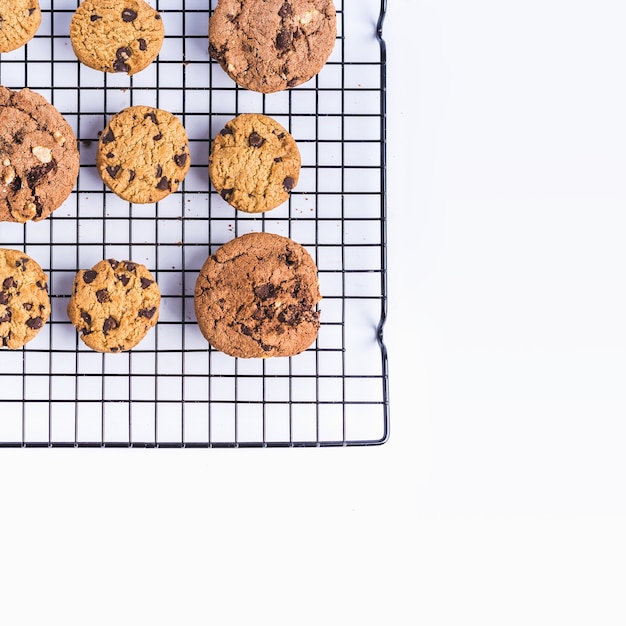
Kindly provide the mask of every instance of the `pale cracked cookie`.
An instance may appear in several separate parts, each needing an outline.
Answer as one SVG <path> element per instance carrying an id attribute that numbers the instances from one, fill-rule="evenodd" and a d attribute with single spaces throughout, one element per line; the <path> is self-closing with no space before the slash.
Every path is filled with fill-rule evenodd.
<path id="1" fill-rule="evenodd" d="M 214 348 L 231 356 L 242 358 L 284 356 L 293 356 L 307 349 L 316 339 L 320 326 L 320 314 L 315 307 L 321 299 L 316 264 L 304 247 L 288 238 L 270 233 L 257 232 L 243 235 L 228 242 L 206 259 L 196 281 L 194 297 L 195 313 L 201 333 Z"/>
<path id="2" fill-rule="evenodd" d="M 271 93 L 294 87 L 309 80 L 320 72 L 327 61 L 334 47 L 337 34 L 336 11 L 332 0 L 219 0 L 214 12 L 209 19 L 209 54 L 239 86 L 262 93 Z"/>
<path id="3" fill-rule="evenodd" d="M 13 91 L 0 85 L 0 221 L 21 222 L 43 220 L 67 199 L 77 180 L 79 169 L 79 154 L 73 129 L 58 110 L 41 95 L 28 89 Z"/>
<path id="4" fill-rule="evenodd" d="M 298 182 L 301 164 L 301 157 L 297 144 L 289 132 L 273 118 L 260 114 L 241 114 L 228 122 L 213 140 L 209 162 L 209 174 L 211 181 L 221 197 L 238 210 L 250 213 L 259 213 L 275 208 L 287 200 L 291 192 Z"/>
<path id="5" fill-rule="evenodd" d="M 112 191 L 125 200 L 135 203 L 150 203 L 157 202 L 176 190 L 185 177 L 190 167 L 190 159 L 187 134 L 178 117 L 164 110 L 146 106 L 134 106 L 125 109 L 113 116 L 100 136 L 96 159 L 97 168 L 103 181 Z"/>
<path id="6" fill-rule="evenodd" d="M 19 250 L 7 249 L 0 249 L 0 346 L 12 349 L 20 348 L 35 337 L 48 320 L 50 313 L 50 302 L 48 292 L 47 276 L 37 262 Z"/>
<path id="7" fill-rule="evenodd" d="M 161 15 L 144 0 L 83 0 L 73 15 L 70 25 L 70 41 L 77 58 L 85 65 L 96 70 L 113 73 L 121 72 L 132 75 L 144 69 L 153 62 L 160 52 L 164 38 L 164 28 Z"/>
<path id="8" fill-rule="evenodd" d="M 3 0 L 0 3 L 0 53 L 10 52 L 21 47 L 33 38 L 41 23 L 41 12 L 38 0 Z"/>
<path id="9" fill-rule="evenodd" d="M 92 349 L 99 352 L 120 352 L 129 350 L 136 346 L 157 322 L 160 303 L 160 293 L 157 283 L 145 265 L 126 260 L 107 259 L 99 262 L 91 269 L 79 271 L 75 277 L 72 293 L 67 308 L 69 318 L 78 331 L 83 342 Z"/>

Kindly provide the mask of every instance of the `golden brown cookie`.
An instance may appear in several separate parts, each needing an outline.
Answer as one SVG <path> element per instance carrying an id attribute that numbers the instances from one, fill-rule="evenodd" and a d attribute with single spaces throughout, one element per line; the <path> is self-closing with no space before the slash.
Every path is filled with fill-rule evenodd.
<path id="1" fill-rule="evenodd" d="M 321 299 L 315 262 L 304 247 L 288 238 L 268 233 L 258 232 L 243 235 L 226 243 L 205 261 L 196 282 L 194 297 L 195 313 L 202 334 L 214 348 L 234 357 L 249 358 L 253 357 L 292 356 L 304 351 L 315 341 L 320 327 L 319 314 L 315 307 Z"/>
<path id="2" fill-rule="evenodd" d="M 190 167 L 190 159 L 187 134 L 178 117 L 164 110 L 145 106 L 134 106 L 125 109 L 113 116 L 100 136 L 96 162 L 97 168 L 105 184 L 121 198 L 134 203 L 150 203 L 157 202 L 176 190 L 185 177 Z"/>
<path id="3" fill-rule="evenodd" d="M 75 185 L 79 170 L 79 154 L 75 136 L 71 127 L 58 110 L 41 95 L 28 89 L 13 91 L 0 85 L 0 221 L 23 222 L 31 220 L 36 221 L 44 219 L 65 201 Z"/>
<path id="4" fill-rule="evenodd" d="M 164 38 L 164 27 L 160 14 L 144 0 L 83 0 L 73 15 L 70 25 L 70 40 L 75 54 L 83 64 L 93 69 L 105 72 L 122 72 L 131 75 L 141 71 L 153 62 L 160 52 Z"/>
<path id="5" fill-rule="evenodd" d="M 301 156 L 297 145 L 291 134 L 273 118 L 260 114 L 241 114 L 227 123 L 214 139 L 209 160 L 209 176 L 218 193 L 230 204 L 241 211 L 252 213 L 263 212 L 274 208 L 286 201 L 298 181 L 301 164 Z"/>
<path id="6" fill-rule="evenodd" d="M 0 3 L 0 53 L 10 52 L 21 47 L 33 38 L 41 23 L 41 13 L 38 0 L 3 0 Z"/>
<path id="7" fill-rule="evenodd" d="M 119 352 L 129 350 L 137 345 L 157 322 L 160 303 L 160 292 L 157 284 L 149 270 L 143 265 L 128 260 L 119 262 L 114 259 L 102 260 L 89 270 L 81 270 L 76 275 L 71 296 L 67 308 L 69 318 L 80 333 L 80 337 L 87 346 L 98 352 Z"/>
<path id="8" fill-rule="evenodd" d="M 332 0 L 219 0 L 214 12 L 209 20 L 209 54 L 238 85 L 257 92 L 270 93 L 294 87 L 309 80 L 321 71 L 334 47 L 337 34 L 336 11 Z"/>
<path id="9" fill-rule="evenodd" d="M 35 337 L 48 320 L 50 313 L 50 302 L 48 292 L 47 276 L 37 262 L 19 250 L 7 249 L 0 249 L 0 346 L 15 349 L 19 348 Z"/>

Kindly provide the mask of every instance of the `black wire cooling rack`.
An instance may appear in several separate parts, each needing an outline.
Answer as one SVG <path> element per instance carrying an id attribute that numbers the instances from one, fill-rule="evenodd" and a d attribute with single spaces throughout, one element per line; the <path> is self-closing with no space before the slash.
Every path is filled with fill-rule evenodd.
<path id="1" fill-rule="evenodd" d="M 0 84 L 13 89 L 28 87 L 49 99 L 71 123 L 79 142 L 81 165 L 78 182 L 67 202 L 48 219 L 33 224 L 0 223 L 0 247 L 22 249 L 48 272 L 52 309 L 50 320 L 34 340 L 18 351 L 0 350 L 0 446 L 199 447 L 348 446 L 382 444 L 389 435 L 388 369 L 383 333 L 386 314 L 386 137 L 385 46 L 382 36 L 386 0 L 337 0 L 338 36 L 333 54 L 317 78 L 286 92 L 264 95 L 238 88 L 208 56 L 207 23 L 216 0 L 151 0 L 163 17 L 166 38 L 157 61 L 134 77 L 97 72 L 78 63 L 69 40 L 69 25 L 78 0 L 41 0 L 42 24 L 35 37 L 23 48 L 0 56 Z M 224 242 L 250 231 L 268 231 L 290 237 L 307 248 L 318 265 L 321 293 L 321 328 L 316 343 L 295 358 L 234 359 L 210 348 L 198 330 L 193 308 L 193 292 L 197 274 L 206 257 Z M 178 192 L 153 205 L 130 205 L 105 189 L 94 167 L 98 137 L 110 116 L 127 106 L 142 104 L 163 108 L 179 116 L 189 135 L 192 166 Z M 268 114 L 288 128 L 298 143 L 303 161 L 300 182 L 287 203 L 258 217 L 239 213 L 225 203 L 210 185 L 207 169 L 211 138 L 231 118 L 244 111 Z M 120 354 L 100 354 L 85 348 L 67 317 L 66 308 L 76 270 L 89 268 L 103 258 L 133 259 L 150 267 L 162 291 L 159 323 L 133 351 Z"/>

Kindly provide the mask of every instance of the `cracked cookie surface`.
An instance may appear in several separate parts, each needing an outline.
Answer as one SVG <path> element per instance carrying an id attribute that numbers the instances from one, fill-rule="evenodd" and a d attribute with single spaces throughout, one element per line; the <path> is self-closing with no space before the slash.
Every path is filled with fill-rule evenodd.
<path id="1" fill-rule="evenodd" d="M 79 168 L 79 154 L 74 133 L 71 127 L 59 111 L 40 94 L 26 88 L 16 92 L 0 85 L 0 221 L 20 222 L 37 221 L 45 218 L 62 204 L 70 194 L 77 180 Z"/>
<path id="2" fill-rule="evenodd" d="M 20 348 L 38 334 L 48 320 L 50 313 L 50 302 L 48 292 L 47 276 L 37 262 L 19 250 L 7 249 L 0 249 L 0 346 L 12 349 Z"/>
<path id="3" fill-rule="evenodd" d="M 274 119 L 261 114 L 241 114 L 226 124 L 213 140 L 209 163 L 209 175 L 214 186 L 223 199 L 237 209 L 249 213 L 263 212 L 275 208 L 287 200 L 293 188 L 297 185 L 301 164 L 301 157 L 296 142 L 287 130 Z"/>
<path id="4" fill-rule="evenodd" d="M 33 38 L 41 23 L 41 13 L 38 0 L 2 0 L 0 7 L 0 53 L 10 52 L 21 47 Z"/>
<path id="5" fill-rule="evenodd" d="M 239 86 L 262 93 L 271 93 L 294 87 L 309 80 L 321 71 L 333 50 L 337 34 L 336 11 L 332 0 L 220 0 L 209 20 L 209 54 Z"/>
<path id="6" fill-rule="evenodd" d="M 104 183 L 116 194 L 127 201 L 137 203 L 148 203 L 157 202 L 176 190 L 185 177 L 190 167 L 190 159 L 187 134 L 178 117 L 164 110 L 146 106 L 133 106 L 125 109 L 113 116 L 100 136 L 96 159 L 97 168 Z"/>
<path id="7" fill-rule="evenodd" d="M 164 27 L 160 14 L 144 0 L 83 0 L 73 15 L 70 25 L 70 41 L 77 58 L 85 65 L 96 70 L 113 73 L 121 72 L 132 75 L 146 68 L 159 55 L 164 39 Z"/>
<path id="8" fill-rule="evenodd" d="M 135 347 L 156 324 L 158 319 L 160 302 L 160 292 L 157 284 L 151 273 L 144 265 L 131 261 L 118 261 L 114 259 L 106 259 L 99 262 L 89 270 L 80 270 L 75 277 L 72 293 L 67 307 L 68 317 L 78 331 L 83 342 L 92 349 L 99 352 L 122 352 Z"/>
<path id="9" fill-rule="evenodd" d="M 195 313 L 201 333 L 214 348 L 231 356 L 245 358 L 283 356 L 293 356 L 307 349 L 316 339 L 320 326 L 319 315 L 315 305 L 321 300 L 316 264 L 304 247 L 288 238 L 270 233 L 256 232 L 243 235 L 228 242 L 207 258 L 196 281 L 194 296 Z"/>

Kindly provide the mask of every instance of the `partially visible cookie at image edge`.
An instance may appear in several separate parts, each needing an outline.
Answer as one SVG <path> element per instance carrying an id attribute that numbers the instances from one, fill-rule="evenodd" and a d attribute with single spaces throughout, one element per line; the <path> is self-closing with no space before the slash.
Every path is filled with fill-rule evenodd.
<path id="1" fill-rule="evenodd" d="M 84 65 L 99 71 L 132 75 L 144 69 L 153 62 L 160 52 L 164 38 L 164 27 L 160 13 L 143 0 L 83 0 L 73 15 L 70 25 L 70 41 L 75 54 Z"/>
<path id="2" fill-rule="evenodd" d="M 76 183 L 79 170 L 79 155 L 75 135 L 70 125 L 60 112 L 40 94 L 27 88 L 16 92 L 0 85 L 0 221 L 18 222 L 37 221 L 46 218 L 66 200 Z"/>
<path id="3" fill-rule="evenodd" d="M 33 38 L 40 26 L 41 22 L 41 12 L 38 0 L 3 0 L 0 4 L 0 53 L 4 53 L 14 51 L 26 44 Z"/>
<path id="4" fill-rule="evenodd" d="M 10 349 L 18 349 L 34 338 L 45 325 L 50 315 L 50 301 L 48 293 L 48 277 L 37 262 L 28 255 L 18 250 L 0 248 L 0 347 L 6 347 Z"/>
<path id="5" fill-rule="evenodd" d="M 209 54 L 238 85 L 257 92 L 271 93 L 294 87 L 308 81 L 322 70 L 334 48 L 337 35 L 336 10 L 332 0 L 220 0 L 209 20 Z"/>

